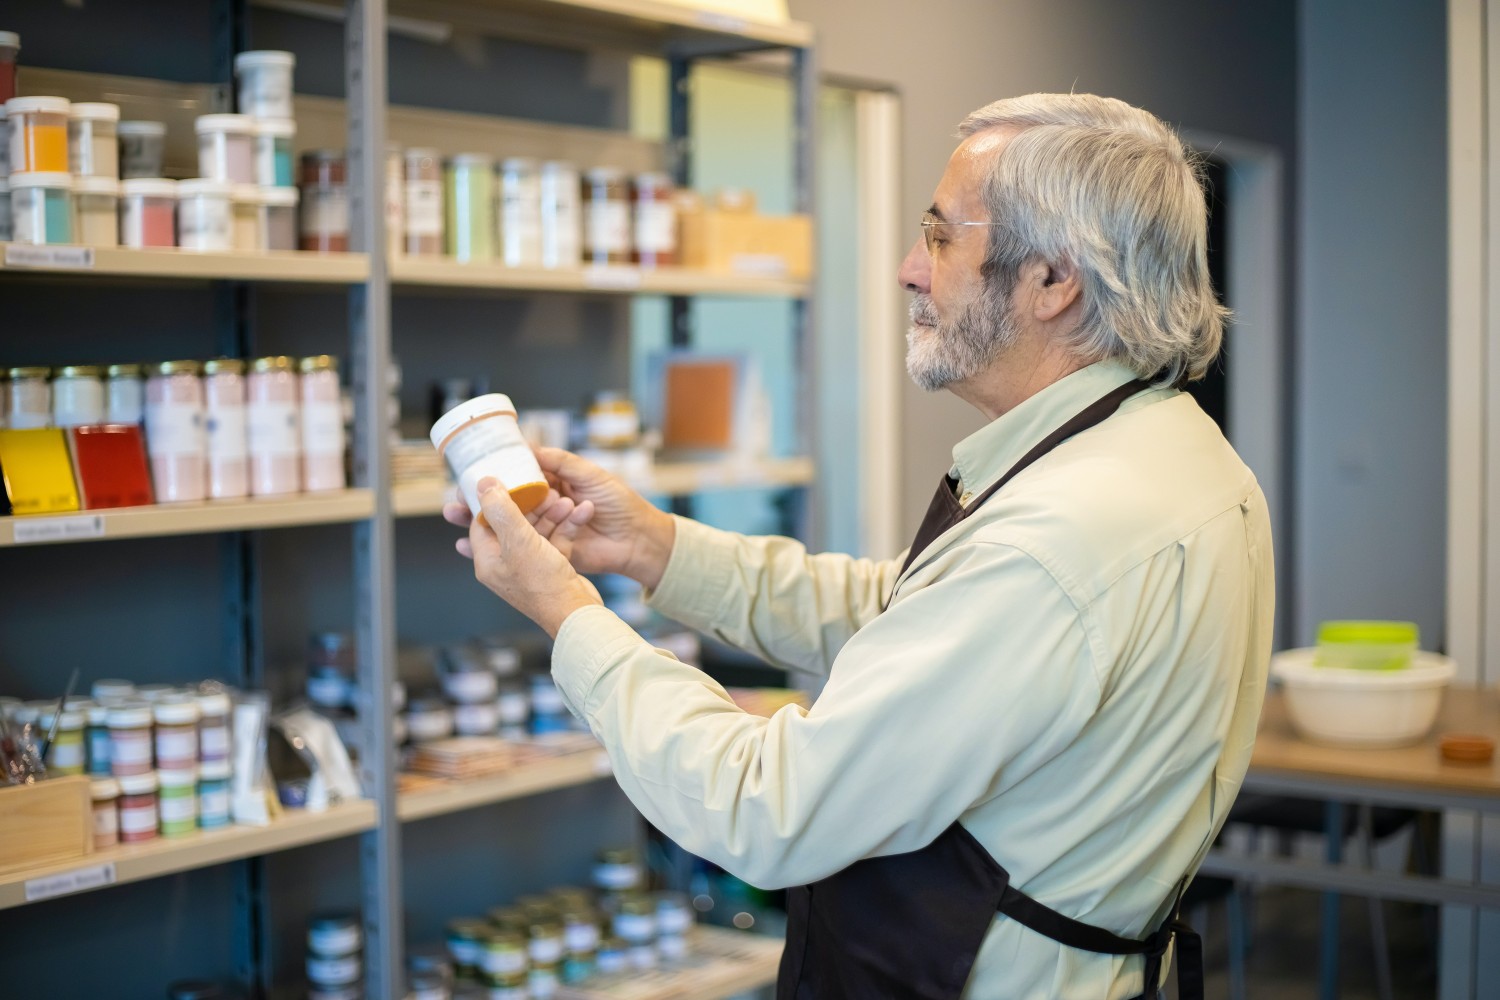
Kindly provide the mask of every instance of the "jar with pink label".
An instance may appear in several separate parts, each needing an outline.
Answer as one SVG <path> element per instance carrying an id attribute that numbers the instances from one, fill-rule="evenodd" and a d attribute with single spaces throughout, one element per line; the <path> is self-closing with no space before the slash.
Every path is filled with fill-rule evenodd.
<path id="1" fill-rule="evenodd" d="M 300 363 L 301 379 L 303 474 L 303 490 L 313 492 L 345 489 L 346 485 L 344 454 L 344 425 L 336 358 L 326 355 L 303 358 Z"/>
<path id="2" fill-rule="evenodd" d="M 191 695 L 173 693 L 153 705 L 155 729 L 155 762 L 158 770 L 171 771 L 197 770 L 199 750 L 198 729 L 201 713 L 196 699 Z"/>
<path id="3" fill-rule="evenodd" d="M 275 495 L 299 492 L 301 486 L 301 445 L 299 399 L 299 378 L 293 358 L 285 356 L 255 358 L 248 380 L 247 423 L 252 495 Z"/>
<path id="4" fill-rule="evenodd" d="M 246 422 L 246 402 L 245 363 L 240 359 L 221 358 L 208 361 L 204 366 L 204 381 L 206 408 L 207 492 L 211 499 L 243 498 L 249 492 L 248 452 Z"/>
<path id="5" fill-rule="evenodd" d="M 147 381 L 145 423 L 154 489 L 158 502 L 202 501 L 205 497 L 207 486 L 204 389 L 200 375 L 202 367 L 198 361 L 171 361 L 155 365 Z"/>

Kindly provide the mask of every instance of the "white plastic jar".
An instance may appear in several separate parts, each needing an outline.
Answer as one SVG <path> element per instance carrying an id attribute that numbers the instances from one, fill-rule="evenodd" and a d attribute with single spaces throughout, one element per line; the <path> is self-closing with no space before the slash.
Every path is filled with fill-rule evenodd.
<path id="1" fill-rule="evenodd" d="M 541 205 L 541 266 L 549 268 L 569 268 L 579 266 L 581 259 L 581 193 L 579 173 L 571 163 L 560 161 L 547 161 L 540 166 L 539 193 Z"/>
<path id="2" fill-rule="evenodd" d="M 107 368 L 106 398 L 106 421 L 110 423 L 127 424 L 140 424 L 144 418 L 144 384 L 139 363 L 112 364 Z M 101 697 L 98 693 L 99 687 L 95 685 L 95 698 Z"/>
<path id="3" fill-rule="evenodd" d="M 118 126 L 120 118 L 120 106 L 111 103 L 87 102 L 71 104 L 68 129 L 70 171 L 77 177 L 96 177 L 117 180 L 119 176 Z"/>
<path id="4" fill-rule="evenodd" d="M 499 257 L 505 265 L 513 267 L 538 267 L 542 262 L 541 217 L 541 198 L 537 161 L 525 158 L 506 158 L 497 168 L 497 230 L 500 247 Z"/>
<path id="5" fill-rule="evenodd" d="M 68 125 L 71 103 L 67 98 L 49 96 L 14 97 L 7 102 L 10 131 L 10 164 L 12 172 L 68 172 Z"/>
<path id="6" fill-rule="evenodd" d="M 302 358 L 300 363 L 301 381 L 302 485 L 304 491 L 316 492 L 345 489 L 346 485 L 344 457 L 344 427 L 339 378 L 336 359 L 328 355 Z"/>
<path id="7" fill-rule="evenodd" d="M 216 180 L 198 178 L 178 182 L 178 245 L 184 249 L 200 251 L 227 251 L 233 248 L 232 185 Z"/>
<path id="8" fill-rule="evenodd" d="M 101 424 L 104 420 L 105 405 L 102 367 L 86 365 L 58 367 L 52 382 L 52 426 L 64 428 Z"/>
<path id="9" fill-rule="evenodd" d="M 52 245 L 73 243 L 74 238 L 72 194 L 73 182 L 70 173 L 54 173 L 17 172 L 10 175 L 13 239 L 17 243 Z"/>
<path id="10" fill-rule="evenodd" d="M 221 358 L 208 361 L 204 366 L 204 384 L 206 424 L 207 492 L 210 499 L 225 499 L 243 497 L 249 493 L 248 450 L 246 420 L 246 399 L 245 364 L 241 359 Z"/>
<path id="11" fill-rule="evenodd" d="M 293 119 L 293 76 L 295 57 L 292 52 L 271 50 L 240 52 L 235 58 L 234 65 L 238 86 L 238 107 L 242 114 L 265 119 Z"/>
<path id="12" fill-rule="evenodd" d="M 299 492 L 301 479 L 301 449 L 298 376 L 292 358 L 285 356 L 270 356 L 255 359 L 247 383 L 247 435 L 250 463 L 252 496 L 276 495 Z"/>
<path id="13" fill-rule="evenodd" d="M 73 180 L 75 231 L 77 242 L 93 247 L 113 247 L 119 244 L 119 182 L 112 177 L 98 176 L 79 176 Z"/>
<path id="14" fill-rule="evenodd" d="M 124 179 L 151 178 L 161 178 L 163 171 L 164 151 L 166 128 L 164 122 L 138 120 L 120 122 L 117 128 L 119 147 L 120 177 Z"/>
<path id="15" fill-rule="evenodd" d="M 483 478 L 494 477 L 506 488 L 520 509 L 526 513 L 539 505 L 547 495 L 549 487 L 531 448 L 520 432 L 515 408 L 509 396 L 497 393 L 483 395 L 460 404 L 442 416 L 431 428 L 430 440 L 443 457 L 472 513 L 477 517 L 481 511 L 477 484 Z"/>
<path id="16" fill-rule="evenodd" d="M 234 185 L 231 194 L 231 241 L 233 250 L 254 252 L 260 250 L 263 242 L 261 231 L 261 205 L 260 188 L 254 185 Z"/>
<path id="17" fill-rule="evenodd" d="M 258 228 L 262 238 L 261 250 L 293 251 L 298 248 L 298 207 L 300 192 L 296 187 L 261 187 L 259 191 L 260 213 L 260 223 Z"/>
<path id="18" fill-rule="evenodd" d="M 296 183 L 292 150 L 296 129 L 295 121 L 288 119 L 256 119 L 254 132 L 255 170 L 255 183 L 264 186 L 291 187 Z"/>
<path id="19" fill-rule="evenodd" d="M 121 182 L 120 242 L 124 246 L 134 248 L 172 247 L 176 245 L 175 221 L 178 182 L 157 177 L 149 178 L 132 178 Z"/>
<path id="20" fill-rule="evenodd" d="M 196 361 L 170 361 L 155 365 L 146 385 L 145 427 L 155 495 L 158 502 L 202 501 L 206 493 L 206 444 L 204 428 L 204 398 L 200 363 Z"/>
<path id="21" fill-rule="evenodd" d="M 208 180 L 238 184 L 255 183 L 254 148 L 255 121 L 250 117 L 242 114 L 213 114 L 198 117 L 195 121 L 195 129 L 198 139 L 200 177 Z"/>

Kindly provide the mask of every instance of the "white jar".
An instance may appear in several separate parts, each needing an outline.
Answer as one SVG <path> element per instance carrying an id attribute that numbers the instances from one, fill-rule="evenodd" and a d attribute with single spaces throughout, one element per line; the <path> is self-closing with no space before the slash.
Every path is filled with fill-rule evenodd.
<path id="1" fill-rule="evenodd" d="M 298 375 L 292 359 L 286 356 L 270 356 L 255 359 L 248 380 L 247 417 L 247 434 L 250 459 L 252 495 L 278 495 L 298 492 L 301 487 L 301 446 Z"/>
<path id="2" fill-rule="evenodd" d="M 507 395 L 487 394 L 460 404 L 442 416 L 431 428 L 430 440 L 444 458 L 473 514 L 477 517 L 481 511 L 477 485 L 482 478 L 493 477 L 500 482 L 523 512 L 531 511 L 546 498 L 549 487 L 532 450 L 521 433 L 513 404 Z"/>
<path id="3" fill-rule="evenodd" d="M 126 363 L 110 365 L 107 370 L 106 397 L 106 422 L 121 424 L 140 424 L 144 418 L 144 403 L 145 393 L 140 364 Z"/>
<path id="4" fill-rule="evenodd" d="M 542 261 L 542 222 L 540 180 L 536 161 L 525 158 L 509 158 L 500 162 L 497 204 L 497 231 L 499 235 L 501 262 L 510 267 L 538 267 Z"/>
<path id="5" fill-rule="evenodd" d="M 301 191 L 294 187 L 263 187 L 259 189 L 260 211 L 260 220 L 258 228 L 262 241 L 261 249 L 275 251 L 295 251 L 298 246 L 298 206 Z"/>
<path id="6" fill-rule="evenodd" d="M 121 182 L 120 242 L 123 246 L 134 248 L 162 248 L 176 246 L 175 220 L 177 201 L 178 182 L 161 178 L 132 178 Z"/>
<path id="7" fill-rule="evenodd" d="M 578 172 L 570 162 L 550 161 L 541 165 L 539 184 L 541 215 L 542 266 L 549 268 L 567 268 L 579 266 L 581 258 L 581 192 Z"/>
<path id="8" fill-rule="evenodd" d="M 222 358 L 205 362 L 204 369 L 207 469 L 207 492 L 210 499 L 225 499 L 243 497 L 248 494 L 248 448 L 247 441 L 245 363 L 240 359 Z"/>
<path id="9" fill-rule="evenodd" d="M 235 184 L 255 184 L 254 147 L 255 121 L 247 115 L 213 114 L 198 117 L 195 122 L 199 154 L 199 174 L 204 179 Z"/>
<path id="10" fill-rule="evenodd" d="M 204 400 L 200 363 L 196 361 L 173 361 L 155 365 L 146 387 L 145 429 L 157 502 L 201 501 L 206 495 L 206 445 L 204 429 Z"/>
<path id="11" fill-rule="evenodd" d="M 177 184 L 178 206 L 178 245 L 184 249 L 202 251 L 227 251 L 233 248 L 232 186 L 220 181 L 199 178 L 181 181 Z"/>
<path id="12" fill-rule="evenodd" d="M 296 122 L 289 119 L 259 119 L 255 121 L 254 140 L 255 166 L 255 182 L 262 186 L 290 187 L 295 185 L 292 145 L 296 132 Z"/>
<path id="13" fill-rule="evenodd" d="M 113 247 L 119 244 L 119 182 L 111 177 L 95 176 L 75 177 L 73 185 L 76 242 L 93 247 Z"/>
<path id="14" fill-rule="evenodd" d="M 300 389 L 302 444 L 302 488 L 308 492 L 338 490 L 346 488 L 343 408 L 336 359 L 326 354 L 302 359 L 299 366 L 301 372 Z"/>
<path id="15" fill-rule="evenodd" d="M 74 241 L 72 194 L 73 183 L 70 173 L 17 172 L 10 175 L 13 240 L 18 243 L 45 245 L 69 244 Z"/>
<path id="16" fill-rule="evenodd" d="M 239 52 L 234 61 L 235 72 L 238 83 L 238 107 L 242 114 L 265 119 L 293 119 L 293 76 L 295 57 L 292 52 L 269 50 Z"/>
<path id="17" fill-rule="evenodd" d="M 499 717 L 496 705 L 492 701 L 480 703 L 455 705 L 452 710 L 455 735 L 460 736 L 487 736 L 494 735 L 498 727 Z"/>
<path id="18" fill-rule="evenodd" d="M 120 178 L 125 179 L 150 178 L 161 178 L 163 171 L 164 151 L 166 128 L 164 122 L 136 120 L 120 122 L 117 128 L 119 144 Z"/>
<path id="19" fill-rule="evenodd" d="M 100 424 L 104 422 L 105 408 L 103 369 L 95 366 L 81 365 L 61 367 L 55 371 L 51 388 L 53 426 L 65 428 Z"/>
<path id="20" fill-rule="evenodd" d="M 47 367 L 13 367 L 9 370 L 10 390 L 8 413 L 8 428 L 18 430 L 47 428 L 51 421 L 51 388 L 49 380 L 50 371 Z"/>
<path id="21" fill-rule="evenodd" d="M 261 203 L 260 188 L 254 185 L 234 185 L 231 194 L 231 241 L 233 250 L 253 252 L 260 250 L 264 241 L 261 231 Z"/>
<path id="22" fill-rule="evenodd" d="M 68 128 L 70 171 L 77 177 L 95 177 L 117 180 L 119 176 L 119 155 L 117 129 L 120 117 L 120 107 L 114 103 L 72 103 Z"/>

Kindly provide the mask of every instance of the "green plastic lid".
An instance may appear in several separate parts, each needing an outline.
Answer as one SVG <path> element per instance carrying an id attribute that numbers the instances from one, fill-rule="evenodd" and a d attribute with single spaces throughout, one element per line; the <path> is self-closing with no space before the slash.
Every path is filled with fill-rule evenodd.
<path id="1" fill-rule="evenodd" d="M 1347 621 L 1331 621 L 1320 623 L 1316 641 L 1321 645 L 1373 644 L 1384 645 L 1417 645 L 1419 641 L 1418 624 L 1410 622 L 1369 620 L 1351 620 Z"/>

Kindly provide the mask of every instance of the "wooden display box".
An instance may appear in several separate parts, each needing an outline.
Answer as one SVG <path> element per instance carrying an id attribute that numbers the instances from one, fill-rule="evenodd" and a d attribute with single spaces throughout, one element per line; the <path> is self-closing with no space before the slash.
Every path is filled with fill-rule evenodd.
<path id="1" fill-rule="evenodd" d="M 806 279 L 812 275 L 812 223 L 807 215 L 773 216 L 710 209 L 683 213 L 680 219 L 680 258 L 682 266 L 716 273 L 771 278 Z"/>
<path id="2" fill-rule="evenodd" d="M 0 875 L 82 858 L 92 852 L 93 832 L 89 777 L 77 776 L 50 779 L 34 785 L 0 787 L 0 843 L 5 847 L 0 859 Z"/>

